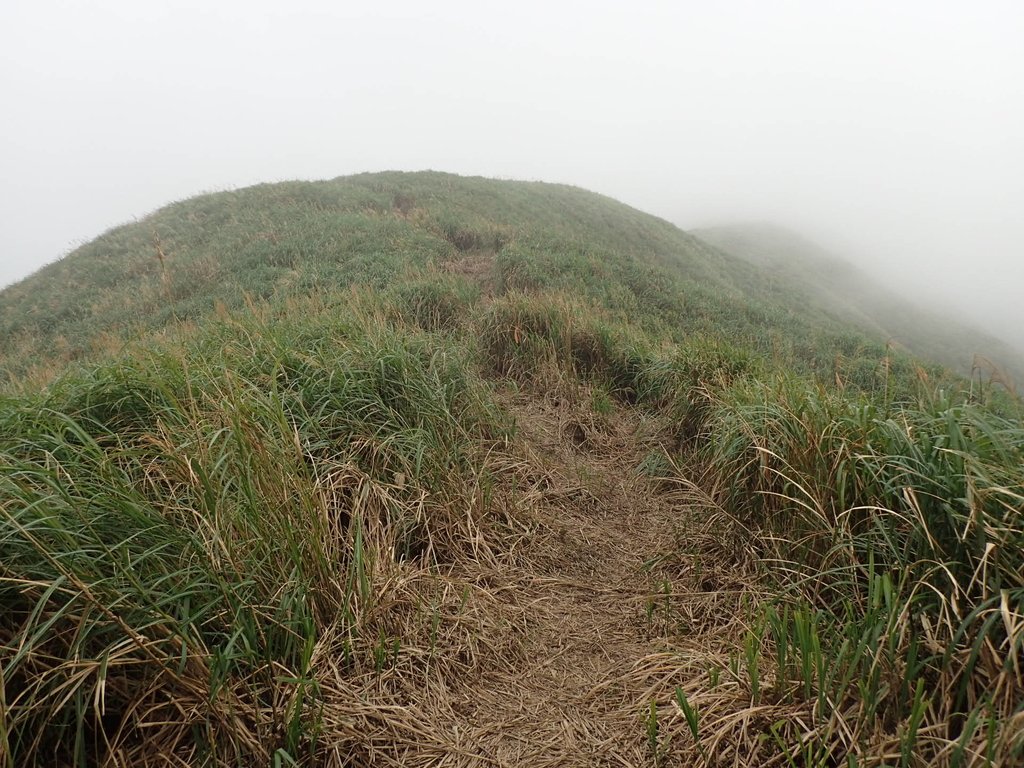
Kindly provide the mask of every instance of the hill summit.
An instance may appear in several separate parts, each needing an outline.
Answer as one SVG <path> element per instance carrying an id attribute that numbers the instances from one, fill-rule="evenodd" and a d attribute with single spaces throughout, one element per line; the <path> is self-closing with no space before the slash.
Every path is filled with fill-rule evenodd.
<path id="1" fill-rule="evenodd" d="M 835 262 L 807 257 L 808 248 L 789 238 L 737 230 L 690 233 L 603 196 L 561 185 L 457 177 L 447 173 L 393 173 L 363 174 L 321 182 L 279 183 L 205 195 L 167 206 L 141 220 L 115 228 L 0 294 L 0 374 L 13 381 L 34 370 L 43 381 L 66 362 L 116 350 L 124 342 L 209 316 L 218 307 L 232 309 L 253 301 L 274 301 L 317 293 L 324 295 L 357 286 L 401 292 L 403 282 L 429 280 L 432 274 L 467 278 L 484 292 L 566 291 L 617 316 L 663 330 L 674 338 L 695 334 L 719 338 L 832 379 L 837 375 L 863 379 L 864 359 L 880 360 L 893 337 L 919 356 L 968 372 L 980 341 L 909 307 L 906 301 L 859 278 L 852 294 L 847 278 L 836 278 Z M 993 357 L 1009 354 L 1001 346 Z"/>

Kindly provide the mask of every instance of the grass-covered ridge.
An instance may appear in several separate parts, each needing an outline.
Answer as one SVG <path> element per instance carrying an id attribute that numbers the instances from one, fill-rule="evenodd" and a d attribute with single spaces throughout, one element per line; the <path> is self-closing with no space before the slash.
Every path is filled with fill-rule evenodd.
<path id="1" fill-rule="evenodd" d="M 761 268 L 715 248 L 665 222 L 600 195 L 561 185 L 468 178 L 432 172 L 367 174 L 320 182 L 280 183 L 206 195 L 170 205 L 138 221 L 117 227 L 25 280 L 0 292 L 0 380 L 45 380 L 68 361 L 116 352 L 125 341 L 208 318 L 219 307 L 236 310 L 248 301 L 273 300 L 364 285 L 376 289 L 405 284 L 422 270 L 487 274 L 483 291 L 563 290 L 593 302 L 612 313 L 679 340 L 694 333 L 718 336 L 827 377 L 851 377 L 862 384 L 866 371 L 885 356 L 886 335 L 852 328 L 842 316 L 806 302 L 799 290 L 788 291 Z"/>
<path id="2" fill-rule="evenodd" d="M 580 189 L 429 174 L 375 174 L 315 184 L 272 185 L 185 201 L 109 234 L 1 295 L 7 382 L 0 399 L 0 765 L 590 765 L 959 766 L 1014 765 L 1024 760 L 1024 431 L 1019 403 L 992 381 L 980 386 L 902 353 L 823 310 L 788 302 L 785 285 L 763 290 L 761 272 L 660 221 Z"/>

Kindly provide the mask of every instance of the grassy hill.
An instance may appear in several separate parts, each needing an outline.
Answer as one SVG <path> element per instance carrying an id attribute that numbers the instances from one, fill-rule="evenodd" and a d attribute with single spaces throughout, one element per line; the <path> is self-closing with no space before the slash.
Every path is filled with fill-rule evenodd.
<path id="1" fill-rule="evenodd" d="M 433 281 L 436 273 L 456 274 L 475 258 L 495 260 L 486 290 L 502 293 L 536 289 L 566 291 L 615 315 L 677 339 L 694 333 L 722 339 L 828 377 L 845 372 L 862 385 L 885 354 L 886 335 L 870 327 L 855 327 L 825 304 L 804 302 L 801 281 L 772 279 L 774 267 L 752 268 L 748 261 L 717 249 L 663 221 L 602 196 L 566 186 L 457 177 L 438 173 L 389 173 L 347 177 L 331 181 L 276 184 L 202 196 L 169 206 L 133 223 L 118 227 L 0 294 L 0 372 L 7 380 L 43 379 L 69 361 L 120 348 L 122 341 L 211 316 L 216 307 L 235 309 L 248 302 L 335 292 L 355 285 L 384 290 L 419 280 Z"/>
<path id="2" fill-rule="evenodd" d="M 1020 352 L 1004 342 L 975 328 L 954 314 L 941 314 L 918 306 L 904 294 L 884 286 L 851 264 L 790 231 L 766 224 L 747 224 L 696 230 L 691 233 L 731 254 L 741 257 L 767 273 L 772 286 L 783 286 L 784 301 L 798 291 L 802 300 L 875 337 L 883 337 L 923 358 L 937 361 L 966 376 L 970 375 L 977 354 L 986 358 L 1018 381 L 1024 381 L 1024 361 Z"/>
<path id="3" fill-rule="evenodd" d="M 808 301 L 805 285 L 604 197 L 566 186 L 387 172 L 319 182 L 266 185 L 184 201 L 114 230 L 0 295 L 0 765 L 385 766 L 643 765 L 962 766 L 1019 764 L 1024 757 L 1024 469 L 1024 427 L 1019 403 L 993 385 L 971 388 L 953 373 L 887 348 L 884 329 L 851 322 L 831 305 Z"/>
<path id="4" fill-rule="evenodd" d="M 501 276 L 511 284 L 530 281 L 529 255 L 542 252 L 552 261 L 544 279 L 596 267 L 591 289 L 620 292 L 611 303 L 628 308 L 630 295 L 657 288 L 657 269 L 682 267 L 679 277 L 716 287 L 729 284 L 728 270 L 740 267 L 736 260 L 717 254 L 704 258 L 702 244 L 667 224 L 597 195 L 557 185 L 499 182 L 429 173 L 364 175 L 326 182 L 267 185 L 199 197 L 164 208 L 139 222 L 118 227 L 0 295 L 0 319 L 5 357 L 14 349 L 35 347 L 30 357 L 55 346 L 73 356 L 87 352 L 100 334 L 127 335 L 209 315 L 217 302 L 234 309 L 247 298 L 256 300 L 364 285 L 380 288 L 406 280 L 416 270 L 442 266 L 466 253 L 502 253 Z M 597 282 L 611 271 L 624 280 Z"/>

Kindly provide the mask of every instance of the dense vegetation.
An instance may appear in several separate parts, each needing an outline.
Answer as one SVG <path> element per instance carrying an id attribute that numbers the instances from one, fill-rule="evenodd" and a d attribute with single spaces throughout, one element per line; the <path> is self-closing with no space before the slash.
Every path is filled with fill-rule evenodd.
<path id="1" fill-rule="evenodd" d="M 203 196 L 171 205 L 135 223 L 118 227 L 0 294 L 0 380 L 42 382 L 66 362 L 120 349 L 123 342 L 157 331 L 203 321 L 217 306 L 235 310 L 252 301 L 284 299 L 313 292 L 334 293 L 351 286 L 381 288 L 419 280 L 422 269 L 466 273 L 481 256 L 495 260 L 496 277 L 483 291 L 562 290 L 599 305 L 613 316 L 642 326 L 649 333 L 679 341 L 696 334 L 726 339 L 783 363 L 864 384 L 885 354 L 886 337 L 852 329 L 840 308 L 835 313 L 806 301 L 801 290 L 789 290 L 765 270 L 711 246 L 665 222 L 598 195 L 570 187 L 538 183 L 502 182 L 425 173 L 361 175 L 327 182 L 274 184 Z M 959 356 L 968 362 L 974 350 L 962 349 Z"/>
<path id="2" fill-rule="evenodd" d="M 195 198 L 113 231 L 0 295 L 0 365 L 8 382 L 0 406 L 0 749 L 4 764 L 345 764 L 412 761 L 395 746 L 423 729 L 402 719 L 403 705 L 453 670 L 475 670 L 479 623 L 506 619 L 488 614 L 487 570 L 519 556 L 520 542 L 545 529 L 527 505 L 532 481 L 505 401 L 510 393 L 583 399 L 596 411 L 637 410 L 657 426 L 661 449 L 641 468 L 682 500 L 679 524 L 693 531 L 670 556 L 714 562 L 733 574 L 738 606 L 743 622 L 722 662 L 665 682 L 672 705 L 637 713 L 636 729 L 649 728 L 652 765 L 673 758 L 715 766 L 724 743 L 743 744 L 746 765 L 1012 765 L 1024 761 L 1024 430 L 1018 403 L 994 384 L 977 385 L 908 355 L 768 281 L 760 269 L 612 200 L 571 188 L 424 174 L 375 174 L 315 184 L 282 184 Z"/>

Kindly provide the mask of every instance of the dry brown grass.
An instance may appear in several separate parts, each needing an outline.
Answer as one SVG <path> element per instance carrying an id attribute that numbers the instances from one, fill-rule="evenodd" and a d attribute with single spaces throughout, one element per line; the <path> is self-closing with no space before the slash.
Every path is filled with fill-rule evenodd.
<path id="1" fill-rule="evenodd" d="M 351 676 L 337 676 L 339 712 L 330 717 L 351 737 L 348 748 L 332 754 L 373 765 L 511 766 L 670 765 L 692 762 L 695 752 L 687 745 L 681 713 L 671 704 L 676 685 L 718 663 L 724 668 L 744 627 L 737 618 L 742 584 L 730 592 L 710 585 L 729 583 L 729 574 L 668 556 L 651 560 L 651 554 L 675 552 L 685 511 L 671 495 L 656 490 L 651 479 L 632 471 L 655 443 L 654 430 L 638 414 L 619 410 L 598 418 L 585 404 L 586 394 L 571 397 L 563 390 L 545 397 L 508 397 L 505 404 L 515 415 L 520 432 L 514 451 L 523 458 L 504 475 L 498 495 L 536 522 L 535 532 L 514 555 L 483 563 L 467 559 L 452 577 L 475 586 L 464 603 L 465 615 L 449 626 L 461 640 L 449 640 L 444 664 L 425 677 L 400 667 L 373 685 L 373 702 L 344 726 L 343 703 L 368 697 L 364 689 L 353 697 Z M 723 721 L 721 741 L 734 732 L 727 754 L 756 754 L 758 711 L 749 709 L 740 692 L 724 686 L 718 694 Z M 659 737 L 652 742 L 644 718 L 653 700 L 659 708 Z M 402 636 L 416 636 L 415 627 L 405 625 Z"/>

